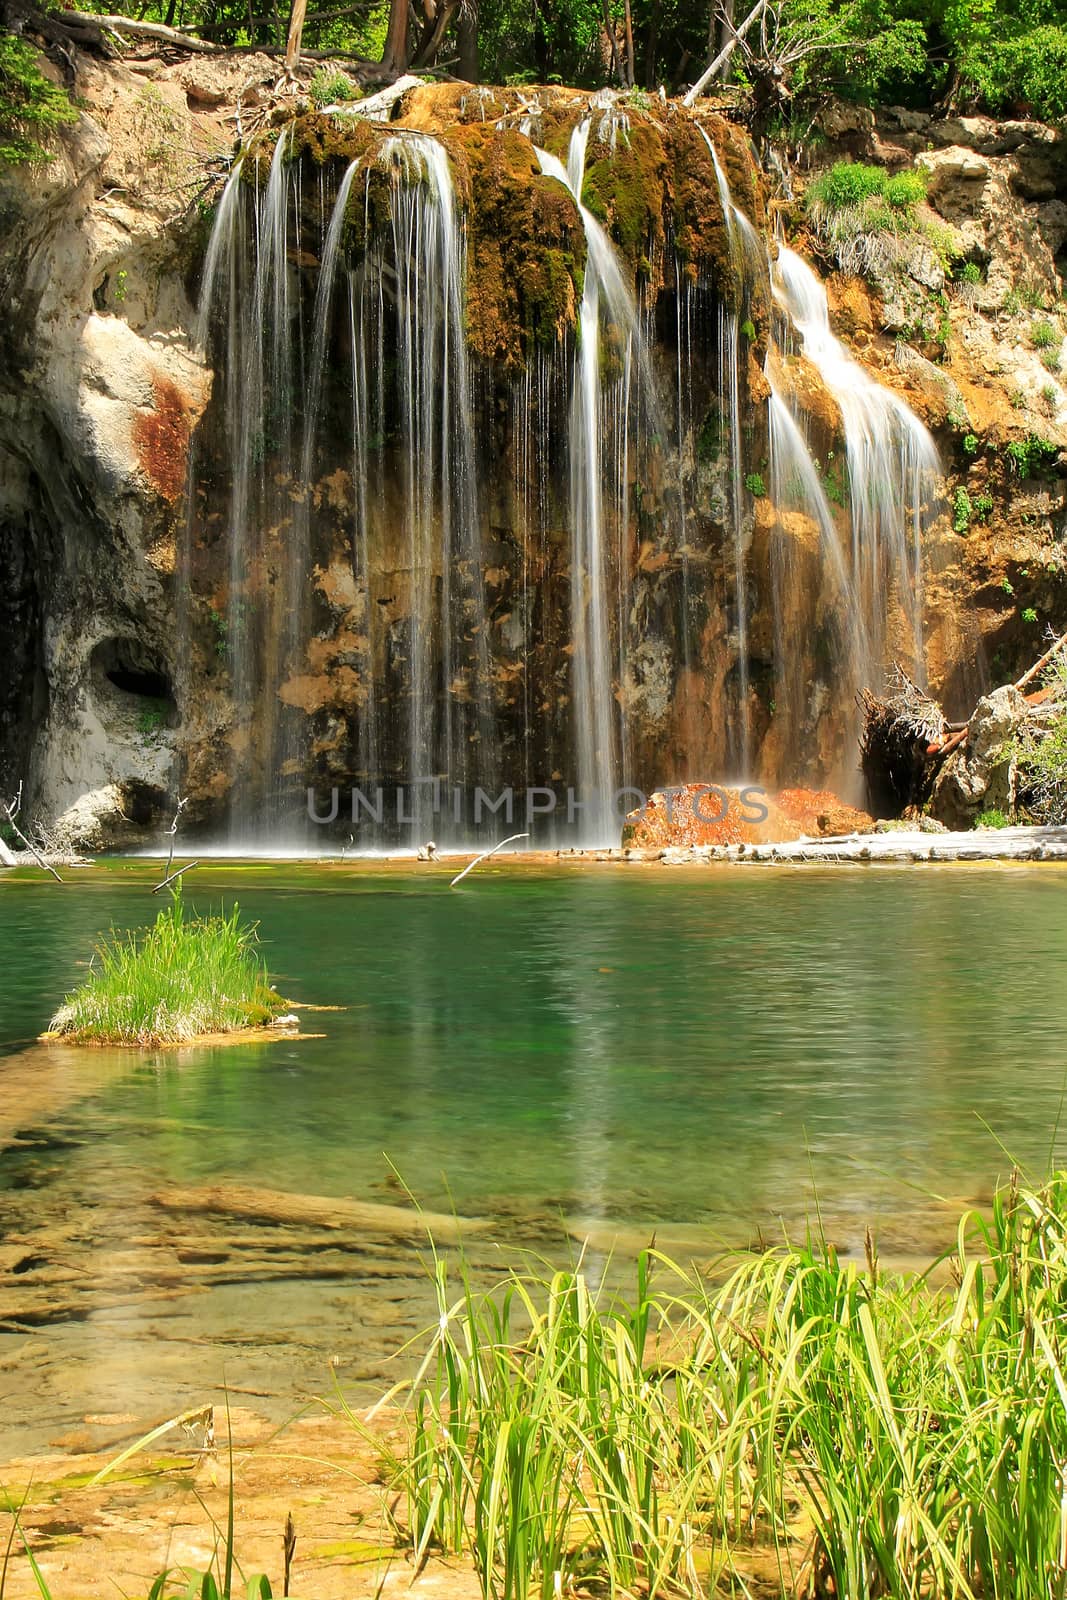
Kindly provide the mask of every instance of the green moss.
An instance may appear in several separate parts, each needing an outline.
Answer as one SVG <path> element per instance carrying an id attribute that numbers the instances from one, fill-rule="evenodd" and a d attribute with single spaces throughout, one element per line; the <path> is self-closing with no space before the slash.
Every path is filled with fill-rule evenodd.
<path id="1" fill-rule="evenodd" d="M 699 128 L 688 118 L 677 117 L 669 123 L 665 136 L 670 166 L 668 201 L 673 240 L 691 278 L 712 277 L 719 295 L 731 309 L 741 311 L 743 287 L 738 268 L 731 254 L 729 232 L 721 206 L 713 160 Z M 756 174 L 744 135 L 721 118 L 712 116 L 701 119 L 714 145 L 734 201 L 761 231 L 767 223 Z"/>
<path id="2" fill-rule="evenodd" d="M 667 171 L 667 157 L 661 133 L 650 123 L 638 121 L 632 125 L 627 136 L 618 138 L 614 149 L 590 142 L 582 199 L 588 210 L 606 227 L 615 245 L 636 271 L 650 252 L 664 243 L 663 213 Z"/>
<path id="3" fill-rule="evenodd" d="M 468 187 L 468 334 L 472 350 L 508 374 L 521 370 L 533 349 L 552 346 L 576 324 L 585 268 L 585 234 L 573 199 L 557 181 L 544 176 L 528 142 L 516 130 L 498 130 L 477 125 L 453 131 L 448 140 L 455 168 L 463 167 Z"/>
<path id="4" fill-rule="evenodd" d="M 308 158 L 319 167 L 333 160 L 350 162 L 363 156 L 382 141 L 383 133 L 381 128 L 359 116 L 327 116 L 314 111 L 290 123 L 289 157 L 292 161 Z M 271 149 L 276 141 L 276 136 L 270 140 Z"/>

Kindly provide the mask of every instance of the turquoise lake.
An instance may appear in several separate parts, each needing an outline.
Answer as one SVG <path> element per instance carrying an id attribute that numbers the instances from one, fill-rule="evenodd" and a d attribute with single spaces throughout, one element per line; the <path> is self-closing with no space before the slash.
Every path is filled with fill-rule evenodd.
<path id="1" fill-rule="evenodd" d="M 1015 1159 L 1037 1175 L 1067 1154 L 1060 1107 L 1067 1078 L 1067 874 L 1054 867 L 799 870 L 485 866 L 450 892 L 450 867 L 205 863 L 188 878 L 189 900 L 200 911 L 234 901 L 257 923 L 272 980 L 293 1000 L 346 1009 L 303 1015 L 306 1040 L 146 1053 L 37 1052 L 33 1042 L 107 930 L 143 927 L 157 911 L 148 862 L 115 862 L 71 874 L 63 887 L 20 874 L 0 881 L 0 1097 L 8 1077 L 0 1183 L 4 1238 L 28 1240 L 29 1260 L 64 1262 L 70 1290 L 20 1302 L 21 1282 L 5 1275 L 0 1350 L 14 1379 L 16 1436 L 37 1445 L 99 1414 L 164 1415 L 224 1380 L 249 1385 L 268 1409 L 283 1410 L 339 1372 L 370 1384 L 421 1318 L 417 1263 L 398 1276 L 392 1324 L 388 1291 L 368 1301 L 360 1269 L 320 1280 L 315 1262 L 262 1279 L 213 1280 L 170 1306 L 149 1200 L 167 1186 L 233 1185 L 407 1205 L 400 1181 L 423 1206 L 499 1224 L 502 1261 L 511 1236 L 537 1240 L 541 1254 L 565 1256 L 588 1231 L 598 1262 L 614 1245 L 616 1265 L 650 1234 L 711 1259 L 721 1247 L 797 1231 L 817 1209 L 842 1251 L 859 1251 L 869 1222 L 888 1256 L 922 1259 L 947 1242 L 959 1207 L 982 1199 Z M 122 1294 L 91 1289 L 132 1248 Z M 21 1083 L 39 1085 L 20 1115 Z"/>

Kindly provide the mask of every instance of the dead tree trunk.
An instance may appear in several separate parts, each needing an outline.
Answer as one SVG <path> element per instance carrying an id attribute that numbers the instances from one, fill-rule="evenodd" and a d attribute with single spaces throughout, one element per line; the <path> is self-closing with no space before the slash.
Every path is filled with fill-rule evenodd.
<path id="1" fill-rule="evenodd" d="M 391 0 L 388 29 L 382 61 L 383 69 L 392 75 L 400 76 L 407 70 L 408 60 L 409 0 Z"/>
<path id="2" fill-rule="evenodd" d="M 457 25 L 458 77 L 472 83 L 478 83 L 480 79 L 480 64 L 478 40 L 478 9 L 477 0 L 465 0 L 461 5 Z"/>
<path id="3" fill-rule="evenodd" d="M 285 59 L 285 70 L 291 76 L 294 72 L 299 60 L 307 8 L 307 0 L 292 0 Z"/>

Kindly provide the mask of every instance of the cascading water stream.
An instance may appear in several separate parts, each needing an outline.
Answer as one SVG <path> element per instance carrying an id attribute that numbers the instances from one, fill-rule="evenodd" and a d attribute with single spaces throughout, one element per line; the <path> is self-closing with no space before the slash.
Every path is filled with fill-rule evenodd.
<path id="1" fill-rule="evenodd" d="M 607 234 L 581 201 L 590 121 L 584 118 L 571 133 L 566 166 L 547 151 L 536 150 L 543 173 L 560 181 L 572 195 L 583 224 L 587 250 L 570 421 L 572 627 L 574 650 L 574 715 L 578 789 L 583 806 L 582 843 L 599 844 L 612 837 L 616 826 L 613 798 L 618 778 L 625 769 L 625 729 L 620 727 L 612 687 L 609 586 L 614 580 L 619 628 L 625 615 L 626 566 L 621 559 L 628 501 L 631 410 L 643 400 L 655 416 L 658 411 L 654 378 L 636 307 Z M 616 485 L 617 553 L 608 549 L 603 488 L 607 450 L 614 443 L 613 481 Z M 616 329 L 620 375 L 605 394 L 601 316 Z"/>
<path id="2" fill-rule="evenodd" d="M 778 513 L 791 510 L 807 515 L 817 526 L 824 564 L 849 619 L 838 645 L 846 679 L 854 689 L 876 680 L 883 666 L 886 606 L 891 592 L 895 592 L 907 618 L 911 661 L 919 673 L 922 665 L 922 539 L 934 508 L 940 461 L 929 433 L 901 399 L 870 376 L 831 333 L 825 286 L 797 254 L 782 245 L 774 262 L 745 214 L 734 203 L 718 154 L 705 129 L 700 130 L 712 157 L 733 260 L 744 281 L 755 279 L 772 294 L 787 322 L 787 338 L 794 328 L 806 357 L 813 363 L 840 408 L 846 443 L 852 536 L 851 562 L 845 561 L 828 499 L 799 421 L 779 389 L 776 370 L 779 355 L 770 337 L 765 372 L 769 388 L 769 432 L 772 499 Z M 775 623 L 778 699 L 795 722 L 801 715 L 796 689 L 782 665 L 796 657 L 798 641 L 787 638 L 791 562 L 782 539 L 774 545 Z M 725 384 L 737 380 L 737 316 L 722 308 L 726 355 L 722 363 Z M 737 518 L 739 642 L 746 636 L 744 566 Z M 731 452 L 736 491 L 741 462 L 732 429 Z M 731 402 L 731 419 L 739 414 Z"/>
<path id="3" fill-rule="evenodd" d="M 923 675 L 922 589 L 922 538 L 936 513 L 940 459 L 930 434 L 908 406 L 892 391 L 874 380 L 831 332 L 825 286 L 797 253 L 782 245 L 774 268 L 780 301 L 800 337 L 804 354 L 815 365 L 840 408 L 846 444 L 852 536 L 852 577 L 857 603 L 855 645 L 861 671 L 870 683 L 886 664 L 882 659 L 887 599 L 895 592 L 906 621 L 911 666 L 917 675 Z"/>
<path id="4" fill-rule="evenodd" d="M 748 543 L 745 515 L 742 426 L 739 373 L 740 311 L 720 300 L 718 311 L 718 388 L 721 412 L 728 416 L 730 479 L 729 512 L 733 550 L 738 684 L 738 733 L 734 755 L 739 777 L 748 777 L 752 763 L 751 732 L 747 561 Z M 698 128 L 711 156 L 726 230 L 732 266 L 744 294 L 759 263 L 751 243 L 759 241 L 749 221 L 735 204 L 715 146 L 703 126 Z"/>

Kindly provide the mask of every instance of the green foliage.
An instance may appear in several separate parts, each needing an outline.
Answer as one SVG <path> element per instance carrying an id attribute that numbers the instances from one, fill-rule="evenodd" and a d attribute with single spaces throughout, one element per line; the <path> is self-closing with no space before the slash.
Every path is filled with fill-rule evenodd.
<path id="1" fill-rule="evenodd" d="M 740 332 L 744 338 L 750 342 L 755 342 L 757 336 L 755 327 L 753 323 L 750 319 L 745 319 L 740 326 Z"/>
<path id="2" fill-rule="evenodd" d="M 885 195 L 888 177 L 885 169 L 855 162 L 837 162 L 830 170 L 818 176 L 809 187 L 806 198 L 809 207 L 815 203 L 820 203 L 832 210 L 861 205 L 872 197 Z"/>
<path id="3" fill-rule="evenodd" d="M 916 208 L 926 193 L 926 176 L 918 171 L 905 171 L 891 177 L 884 168 L 853 162 L 839 162 L 811 182 L 804 199 L 808 216 L 835 256 L 841 270 L 867 276 L 881 276 L 901 265 L 907 270 L 910 260 L 933 249 L 946 265 L 957 247 L 953 233 L 919 217 Z M 917 333 L 925 338 L 925 328 Z"/>
<path id="4" fill-rule="evenodd" d="M 406 1438 L 386 1465 L 405 1517 L 415 1571 L 431 1547 L 472 1557 L 485 1600 L 539 1600 L 580 1591 L 649 1597 L 721 1592 L 715 1574 L 732 1572 L 758 1526 L 767 1547 L 783 1551 L 800 1507 L 808 1541 L 802 1567 L 821 1576 L 812 1594 L 856 1597 L 1011 1596 L 1021 1600 L 1060 1594 L 1062 1464 L 1067 1447 L 1062 1319 L 1067 1290 L 1067 1175 L 1057 1174 L 1041 1190 L 1026 1191 L 1016 1177 L 995 1192 L 990 1212 L 964 1214 L 939 1288 L 924 1274 L 883 1274 L 870 1242 L 867 1267 L 844 1261 L 824 1238 L 725 1260 L 714 1275 L 683 1267 L 652 1247 L 638 1254 L 633 1292 L 613 1297 L 582 1271 L 510 1274 L 497 1289 L 479 1294 L 467 1275 L 453 1285 L 445 1260 L 436 1260 L 438 1315 L 415 1377 L 389 1391 L 406 1423 Z"/>
<path id="5" fill-rule="evenodd" d="M 990 809 L 979 814 L 975 820 L 975 828 L 1002 829 L 1012 825 L 1012 819 L 1005 813 L 997 809 Z"/>
<path id="6" fill-rule="evenodd" d="M 958 534 L 965 534 L 969 529 L 972 512 L 972 505 L 969 494 L 965 488 L 961 486 L 955 490 L 953 498 L 953 529 Z"/>
<path id="7" fill-rule="evenodd" d="M 1005 576 L 1001 581 L 1001 587 L 1004 593 L 1010 596 L 1015 594 L 1014 587 L 1010 580 Z"/>
<path id="8" fill-rule="evenodd" d="M 828 499 L 843 509 L 849 503 L 850 489 L 846 458 L 835 458 L 835 452 L 828 452 L 827 466 L 822 479 L 823 487 Z"/>
<path id="9" fill-rule="evenodd" d="M 146 697 L 142 701 L 141 708 L 137 716 L 137 729 L 146 744 L 155 744 L 166 726 L 169 709 L 165 701 Z"/>
<path id="10" fill-rule="evenodd" d="M 980 440 L 972 433 L 967 433 L 962 441 L 962 447 L 965 453 L 970 456 L 976 455 L 980 447 Z"/>
<path id="11" fill-rule="evenodd" d="M 1067 116 L 1067 33 L 1061 0 L 773 0 L 760 28 L 751 31 L 733 58 L 734 84 L 750 97 L 756 120 L 782 129 L 809 124 L 811 111 L 833 94 L 860 104 L 902 103 L 926 108 L 949 99 L 954 109 L 1029 114 L 1053 120 Z M 485 83 L 565 83 L 594 88 L 611 82 L 622 90 L 622 104 L 640 116 L 654 109 L 653 92 L 660 84 L 675 92 L 695 75 L 708 50 L 708 8 L 676 0 L 606 0 L 602 7 L 587 0 L 503 0 L 478 9 L 478 45 Z M 250 8 L 245 0 L 183 0 L 176 20 L 222 45 L 279 47 L 285 44 L 287 8 Z M 304 33 L 305 47 L 380 60 L 388 27 L 389 0 L 358 0 L 339 17 L 333 7 L 310 10 Z M 97 7 L 156 22 L 176 21 L 171 0 L 92 0 Z M 905 178 L 885 197 L 889 211 L 916 204 L 915 178 Z M 631 25 L 637 83 L 628 89 L 625 70 L 627 21 Z M 441 52 L 442 66 L 454 55 L 454 31 Z M 617 47 L 608 44 L 608 22 Z"/>
<path id="12" fill-rule="evenodd" d="M 1023 621 L 1029 624 L 1037 623 L 1038 617 L 1037 611 L 1033 607 L 1022 608 L 1020 615 Z"/>
<path id="13" fill-rule="evenodd" d="M 898 211 L 909 211 L 925 199 L 928 183 L 928 176 L 918 168 L 899 172 L 888 179 L 884 191 L 885 198 L 889 206 Z"/>
<path id="14" fill-rule="evenodd" d="M 322 66 L 314 73 L 309 86 L 309 95 L 314 105 L 320 109 L 332 104 L 352 102 L 361 98 L 361 91 L 344 72 L 332 71 Z"/>
<path id="15" fill-rule="evenodd" d="M 1058 409 L 1059 399 L 1059 392 L 1055 384 L 1050 383 L 1043 386 L 1041 392 L 1042 403 L 1047 415 L 1053 417 Z"/>
<path id="16" fill-rule="evenodd" d="M 285 1004 L 268 985 L 264 966 L 257 952 L 256 927 L 241 924 L 236 904 L 230 913 L 207 918 L 187 918 L 179 881 L 170 903 L 159 914 L 153 927 L 139 936 L 114 934 L 96 949 L 89 978 L 65 1000 L 51 1021 L 53 1032 L 85 1040 L 146 1046 L 192 1039 L 205 1034 L 230 1031 L 269 1022 Z"/>
<path id="17" fill-rule="evenodd" d="M 980 521 L 985 521 L 993 510 L 994 503 L 993 496 L 988 493 L 980 493 L 972 498 L 972 509 L 975 517 Z"/>
<path id="18" fill-rule="evenodd" d="M 1044 684 L 1052 693 L 1059 711 L 1045 728 L 1033 728 L 1017 741 L 1015 751 L 1020 770 L 1020 788 L 1028 810 L 1042 823 L 1067 824 L 1067 657 L 1062 650 L 1048 665 L 1043 675 Z"/>
<path id="19" fill-rule="evenodd" d="M 64 90 L 49 80 L 39 68 L 39 52 L 27 42 L 8 33 L 0 33 L 0 164 L 43 163 L 50 159 L 48 151 L 41 142 L 51 136 L 62 126 L 76 120 L 77 113 Z"/>
<path id="20" fill-rule="evenodd" d="M 1047 320 L 1033 322 L 1030 332 L 1031 342 L 1035 350 L 1043 350 L 1052 348 L 1059 345 L 1062 341 L 1062 337 L 1053 323 Z"/>
<path id="21" fill-rule="evenodd" d="M 1018 474 L 1024 478 L 1035 477 L 1057 457 L 1058 450 L 1056 445 L 1040 436 L 1031 434 L 1024 440 L 1011 442 L 1005 447 L 1010 464 Z"/>
<path id="22" fill-rule="evenodd" d="M 756 472 L 751 472 L 745 475 L 744 483 L 748 492 L 758 499 L 766 496 L 766 488 L 763 476 Z"/>
<path id="23" fill-rule="evenodd" d="M 209 607 L 209 614 L 215 637 L 215 653 L 220 658 L 224 658 L 227 654 L 229 638 L 229 624 L 226 616 L 213 607 Z"/>
<path id="24" fill-rule="evenodd" d="M 959 281 L 972 286 L 982 283 L 982 271 L 976 263 L 967 260 L 959 273 Z"/>
<path id="25" fill-rule="evenodd" d="M 832 168 L 818 176 L 809 187 L 806 198 L 808 206 L 820 205 L 831 211 L 860 207 L 875 199 L 885 202 L 883 209 L 890 212 L 909 213 L 926 197 L 927 176 L 917 169 L 906 170 L 891 176 L 884 168 L 856 162 L 836 162 Z"/>

